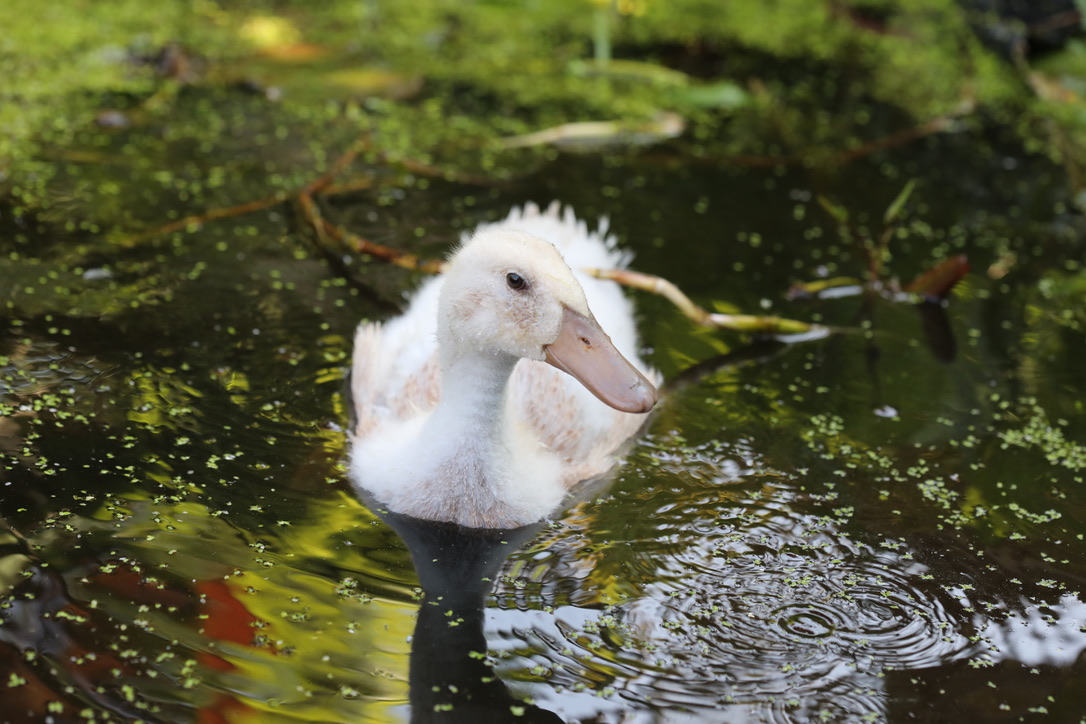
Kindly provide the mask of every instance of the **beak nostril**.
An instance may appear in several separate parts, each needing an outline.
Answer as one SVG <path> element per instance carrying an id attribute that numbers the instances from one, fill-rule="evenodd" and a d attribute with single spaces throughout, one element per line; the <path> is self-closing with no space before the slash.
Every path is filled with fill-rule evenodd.
<path id="1" fill-rule="evenodd" d="M 649 411 L 656 401 L 656 388 L 617 350 L 593 317 L 586 317 L 566 308 L 563 313 L 562 326 L 557 340 L 545 347 L 545 359 L 549 364 L 573 376 L 602 402 L 619 411 L 631 413 L 644 413 Z"/>

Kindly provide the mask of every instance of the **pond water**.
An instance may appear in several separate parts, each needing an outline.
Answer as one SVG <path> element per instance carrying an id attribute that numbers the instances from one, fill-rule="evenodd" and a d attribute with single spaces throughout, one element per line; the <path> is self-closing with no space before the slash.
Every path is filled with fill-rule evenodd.
<path id="1" fill-rule="evenodd" d="M 638 269 L 665 276 L 708 308 L 815 320 L 840 330 L 825 338 L 776 342 L 697 328 L 659 298 L 635 292 L 648 359 L 668 378 L 661 404 L 609 486 L 540 526 L 499 534 L 470 533 L 377 515 L 360 502 L 345 481 L 343 379 L 357 322 L 388 317 L 420 277 L 372 260 L 323 256 L 288 205 L 118 244 L 116 229 L 67 225 L 63 205 L 40 217 L 2 217 L 0 283 L 0 720 L 216 722 L 510 721 L 631 722 L 1086 720 L 1086 455 L 1083 220 L 1058 204 L 1061 171 L 1002 141 L 948 133 L 832 169 L 740 167 L 659 152 L 558 157 L 528 176 L 494 189 L 439 181 L 339 195 L 327 201 L 327 213 L 362 236 L 436 257 L 465 229 L 528 201 L 560 200 L 593 224 L 603 214 Z M 887 207 L 912 178 L 918 182 L 889 246 L 888 275 L 906 281 L 956 254 L 968 254 L 971 270 L 944 305 L 919 305 L 874 294 L 788 301 L 793 283 L 863 275 L 867 262 L 817 201 L 829 198 L 877 236 Z M 103 169 L 95 182 L 120 184 L 129 229 L 150 225 L 162 200 L 125 169 Z M 186 202 L 196 211 L 244 200 L 210 190 Z"/>

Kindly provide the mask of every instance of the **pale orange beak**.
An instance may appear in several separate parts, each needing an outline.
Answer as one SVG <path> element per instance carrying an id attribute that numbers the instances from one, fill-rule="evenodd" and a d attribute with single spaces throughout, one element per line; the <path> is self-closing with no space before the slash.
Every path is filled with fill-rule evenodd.
<path id="1" fill-rule="evenodd" d="M 566 307 L 558 339 L 544 347 L 547 362 L 574 377 L 599 399 L 617 410 L 633 413 L 647 413 L 659 398 L 655 386 L 619 352 L 594 318 L 584 316 Z"/>

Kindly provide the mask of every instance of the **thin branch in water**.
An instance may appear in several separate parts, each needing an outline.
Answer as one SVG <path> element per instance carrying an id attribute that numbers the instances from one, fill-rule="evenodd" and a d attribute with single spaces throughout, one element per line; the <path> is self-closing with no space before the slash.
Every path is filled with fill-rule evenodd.
<path id="1" fill-rule="evenodd" d="M 126 238 L 120 242 L 122 246 L 130 247 L 148 239 L 214 221 L 240 216 L 260 210 L 278 205 L 290 198 L 290 193 L 282 192 L 269 197 L 251 201 L 229 207 L 215 209 L 205 212 L 188 216 L 181 219 L 143 232 Z"/>
<path id="2" fill-rule="evenodd" d="M 451 182 L 488 187 L 502 187 L 508 184 L 504 181 L 492 178 L 453 170 L 446 169 L 409 158 L 396 158 L 386 155 L 382 155 L 382 159 L 386 164 L 398 166 L 410 173 L 430 178 L 435 178 Z"/>
<path id="3" fill-rule="evenodd" d="M 309 195 L 301 195 L 298 200 L 303 217 L 311 224 L 323 243 L 327 244 L 327 239 L 332 239 L 357 254 L 365 254 L 410 270 L 428 273 L 440 273 L 446 264 L 442 261 L 422 259 L 416 255 L 400 251 L 365 239 L 324 219 L 320 213 L 319 208 Z"/>
<path id="4" fill-rule="evenodd" d="M 348 166 L 352 163 L 362 151 L 371 147 L 370 138 L 367 134 L 354 143 L 351 147 L 332 163 L 325 173 L 315 179 L 298 191 L 298 196 L 310 196 L 320 193 L 330 186 L 336 177 Z"/>
<path id="5" fill-rule="evenodd" d="M 313 197 L 317 195 L 331 195 L 369 188 L 377 181 L 371 177 L 354 178 L 337 185 L 333 182 L 364 151 L 371 147 L 371 139 L 367 135 L 357 141 L 344 153 L 333 162 L 324 173 L 295 191 L 283 191 L 265 198 L 187 216 L 183 218 L 125 238 L 120 243 L 125 246 L 134 246 L 148 239 L 214 221 L 241 216 L 278 205 L 292 199 L 296 199 L 305 211 L 314 212 Z M 410 159 L 393 159 L 381 153 L 381 161 L 390 165 L 398 165 L 406 171 L 419 175 L 478 185 L 497 185 L 493 181 L 466 174 L 443 170 L 437 167 Z M 363 246 L 370 242 L 358 239 Z"/>
<path id="6" fill-rule="evenodd" d="M 688 318 L 699 325 L 753 334 L 786 335 L 828 334 L 831 330 L 824 326 L 773 316 L 746 315 L 711 313 L 698 306 L 673 283 L 661 277 L 629 270 L 586 269 L 587 273 L 597 278 L 611 280 L 628 287 L 648 291 L 668 299 Z"/>

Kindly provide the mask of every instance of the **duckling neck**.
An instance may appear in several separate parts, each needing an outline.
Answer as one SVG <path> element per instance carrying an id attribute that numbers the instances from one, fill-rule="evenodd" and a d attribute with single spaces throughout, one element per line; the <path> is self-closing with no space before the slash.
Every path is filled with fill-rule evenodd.
<path id="1" fill-rule="evenodd" d="M 495 355 L 472 350 L 461 356 L 442 355 L 442 390 L 437 407 L 416 426 L 411 423 L 365 441 L 352 455 L 352 473 L 366 490 L 388 509 L 418 518 L 454 522 L 471 528 L 512 528 L 537 521 L 558 507 L 566 493 L 558 459 L 542 446 L 526 424 L 506 414 L 507 386 L 518 360 L 511 356 Z"/>
<path id="2" fill-rule="evenodd" d="M 504 443 L 505 413 L 504 397 L 507 384 L 518 359 L 509 355 L 472 351 L 461 355 L 447 356 L 442 360 L 442 389 L 440 402 L 426 425 L 425 437 L 429 439 L 445 439 L 451 446 L 444 451 L 443 472 L 454 474 L 462 480 L 474 480 L 483 484 L 507 473 L 510 452 Z"/>

